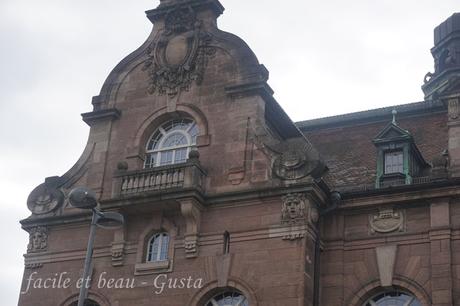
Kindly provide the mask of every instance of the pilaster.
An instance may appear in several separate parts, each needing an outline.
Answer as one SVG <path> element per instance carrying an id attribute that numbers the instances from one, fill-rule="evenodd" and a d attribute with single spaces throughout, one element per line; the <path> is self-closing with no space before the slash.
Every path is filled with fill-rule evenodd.
<path id="1" fill-rule="evenodd" d="M 453 177 L 460 177 L 460 94 L 451 96 L 446 99 L 448 107 L 448 148 L 449 152 L 450 174 Z"/>
<path id="2" fill-rule="evenodd" d="M 432 306 L 444 306 L 453 305 L 452 286 L 452 264 L 451 241 L 450 214 L 449 199 L 444 198 L 435 200 L 431 203 L 430 212 L 431 223 L 430 238 L 431 266 Z"/>

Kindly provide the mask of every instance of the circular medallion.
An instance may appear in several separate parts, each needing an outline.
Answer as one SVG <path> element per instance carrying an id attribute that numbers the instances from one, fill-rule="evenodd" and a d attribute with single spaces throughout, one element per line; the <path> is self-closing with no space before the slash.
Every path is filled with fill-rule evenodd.
<path id="1" fill-rule="evenodd" d="M 30 211 L 34 214 L 40 215 L 41 214 L 45 214 L 53 211 L 64 202 L 64 195 L 60 190 L 47 188 L 45 184 L 41 184 L 41 185 L 35 188 L 29 196 L 27 202 L 28 207 Z"/>

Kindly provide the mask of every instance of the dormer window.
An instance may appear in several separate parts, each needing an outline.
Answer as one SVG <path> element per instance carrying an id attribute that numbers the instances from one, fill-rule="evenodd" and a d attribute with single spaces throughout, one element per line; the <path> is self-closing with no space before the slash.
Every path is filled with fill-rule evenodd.
<path id="1" fill-rule="evenodd" d="M 411 134 L 397 125 L 395 118 L 377 135 L 373 141 L 378 150 L 377 163 L 377 168 L 376 187 L 379 188 L 411 184 L 414 177 L 421 177 L 429 166 L 423 158 L 421 153 L 417 147 Z M 396 111 L 392 114 L 396 116 Z"/>
<path id="2" fill-rule="evenodd" d="M 147 144 L 144 168 L 152 168 L 156 167 L 182 163 L 186 162 L 189 153 L 196 144 L 198 133 L 198 128 L 195 122 L 189 119 L 179 119 L 170 121 L 164 124 L 155 131 Z"/>
<path id="3" fill-rule="evenodd" d="M 402 150 L 397 150 L 399 151 L 387 152 L 385 154 L 385 174 L 405 173 L 404 172 L 404 154 Z"/>

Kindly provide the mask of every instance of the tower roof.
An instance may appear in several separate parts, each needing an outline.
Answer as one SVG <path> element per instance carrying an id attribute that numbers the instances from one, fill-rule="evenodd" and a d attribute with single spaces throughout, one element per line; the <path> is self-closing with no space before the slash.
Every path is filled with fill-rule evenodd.
<path id="1" fill-rule="evenodd" d="M 445 21 L 435 28 L 434 33 L 434 41 L 435 45 L 437 45 L 443 41 L 445 39 L 450 36 L 455 34 L 460 36 L 460 13 L 455 13 Z"/>

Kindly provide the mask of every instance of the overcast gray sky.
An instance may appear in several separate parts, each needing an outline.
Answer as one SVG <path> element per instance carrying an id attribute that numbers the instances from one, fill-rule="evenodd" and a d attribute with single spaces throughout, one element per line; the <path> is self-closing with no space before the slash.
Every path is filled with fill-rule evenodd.
<path id="1" fill-rule="evenodd" d="M 117 0 L 0 0 L 0 184 L 2 192 L 0 199 L 0 232 L 4 235 L 1 255 L 0 292 L 3 306 L 17 305 L 20 283 L 23 271 L 23 255 L 29 238 L 20 228 L 18 221 L 29 216 L 26 201 L 29 192 L 47 176 L 61 175 L 69 169 L 78 158 L 84 147 L 88 131 L 79 114 L 91 110 L 91 97 L 97 95 L 108 73 L 121 59 L 142 44 L 151 30 L 151 24 L 144 16 L 144 11 L 156 7 L 159 1 L 147 0 L 125 1 Z M 433 62 L 430 52 L 433 42 L 433 28 L 460 8 L 458 0 L 323 0 L 319 1 L 305 0 L 220 0 L 227 9 L 219 24 L 221 28 L 239 35 L 249 44 L 271 73 L 270 84 L 276 92 L 276 97 L 294 121 L 301 120 L 423 100 L 420 88 L 425 73 L 432 70 Z"/>

